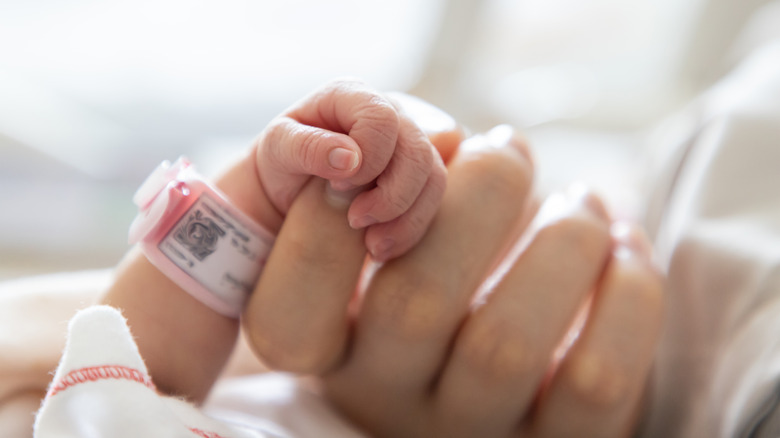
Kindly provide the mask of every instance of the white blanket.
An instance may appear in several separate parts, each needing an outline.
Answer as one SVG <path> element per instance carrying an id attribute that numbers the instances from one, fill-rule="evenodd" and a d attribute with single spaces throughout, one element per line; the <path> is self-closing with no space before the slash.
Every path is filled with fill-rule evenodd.
<path id="1" fill-rule="evenodd" d="M 36 420 L 34 436 L 38 438 L 99 438 L 175 437 L 230 438 L 317 437 L 359 438 L 359 434 L 350 428 L 318 398 L 306 391 L 291 377 L 274 373 L 225 380 L 215 390 L 209 407 L 202 409 L 177 398 L 160 395 L 154 386 L 123 317 L 116 309 L 106 306 L 92 306 L 77 313 L 70 322 L 65 350 Z"/>

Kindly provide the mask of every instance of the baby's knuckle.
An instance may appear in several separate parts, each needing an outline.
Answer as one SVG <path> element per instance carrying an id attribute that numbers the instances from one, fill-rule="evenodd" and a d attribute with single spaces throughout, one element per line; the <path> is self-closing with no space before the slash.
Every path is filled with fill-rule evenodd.
<path id="1" fill-rule="evenodd" d="M 390 211 L 396 216 L 401 214 L 407 210 L 414 202 L 414 198 L 413 194 L 406 192 L 401 192 L 393 196 L 388 199 L 388 203 L 390 207 Z"/>
<path id="2" fill-rule="evenodd" d="M 271 155 L 270 159 L 275 159 L 275 155 L 273 145 L 282 143 L 287 134 L 287 120 L 284 118 L 276 118 L 269 123 L 262 134 L 259 138 L 259 150 L 264 154 Z"/>
<path id="3" fill-rule="evenodd" d="M 403 149 L 399 149 L 399 153 L 404 154 L 404 158 L 415 171 L 427 173 L 430 171 L 434 164 L 434 160 L 433 149 L 426 137 L 421 131 L 416 135 L 410 134 L 417 138 L 410 139 L 409 146 Z"/>
<path id="4" fill-rule="evenodd" d="M 415 200 L 415 193 L 407 190 L 391 190 L 387 187 L 383 187 L 383 191 L 384 205 L 388 212 L 388 215 L 392 218 L 396 217 L 408 210 Z"/>
<path id="5" fill-rule="evenodd" d="M 379 140 L 378 144 L 383 144 L 389 150 L 394 150 L 396 144 L 398 133 L 398 119 L 394 109 L 381 106 L 373 106 L 367 111 L 363 113 L 364 122 L 363 126 L 371 133 L 370 137 Z"/>
<path id="6" fill-rule="evenodd" d="M 446 189 L 447 179 L 447 170 L 442 164 L 434 166 L 430 175 L 429 174 L 428 183 L 437 194 L 438 196 L 442 196 Z"/>
<path id="7" fill-rule="evenodd" d="M 297 143 L 299 144 L 298 150 L 289 151 L 294 155 L 294 157 L 300 164 L 303 169 L 314 169 L 318 161 L 318 148 L 321 137 L 315 130 L 301 130 L 296 134 L 300 137 Z M 297 142 L 291 142 L 294 146 Z"/>
<path id="8" fill-rule="evenodd" d="M 408 225 L 408 235 L 413 236 L 418 236 L 422 239 L 423 234 L 430 224 L 434 214 L 435 214 L 435 210 L 425 214 L 410 214 L 405 217 L 405 219 Z"/>

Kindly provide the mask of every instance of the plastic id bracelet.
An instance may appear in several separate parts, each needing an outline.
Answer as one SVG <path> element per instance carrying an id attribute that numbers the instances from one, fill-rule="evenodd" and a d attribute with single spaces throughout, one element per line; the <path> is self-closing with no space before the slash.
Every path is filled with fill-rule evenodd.
<path id="1" fill-rule="evenodd" d="M 148 260 L 188 293 L 217 312 L 230 317 L 238 317 L 261 272 L 274 241 L 274 235 L 231 204 L 225 196 L 201 177 L 188 160 L 182 157 L 172 164 L 166 160 L 149 176 L 134 195 L 133 201 L 139 208 L 139 213 L 131 225 L 128 239 L 131 244 L 139 243 Z"/>

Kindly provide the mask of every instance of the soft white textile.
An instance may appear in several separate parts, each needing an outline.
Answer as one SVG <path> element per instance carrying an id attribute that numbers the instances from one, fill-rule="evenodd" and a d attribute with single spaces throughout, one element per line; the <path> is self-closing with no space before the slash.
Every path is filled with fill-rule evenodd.
<path id="1" fill-rule="evenodd" d="M 125 322 L 117 310 L 106 306 L 94 306 L 80 312 L 71 320 L 66 348 L 36 421 L 34 436 L 40 438 L 140 437 L 269 438 L 273 435 L 228 426 L 208 417 L 195 407 L 177 398 L 160 396 L 156 391 Z"/>
<path id="2" fill-rule="evenodd" d="M 211 406 L 200 409 L 182 400 L 157 393 L 124 319 L 118 310 L 107 306 L 92 306 L 77 313 L 70 322 L 65 350 L 35 424 L 35 438 L 148 437 L 256 438 L 292 437 L 361 438 L 320 399 L 302 388 L 294 378 L 276 373 L 226 379 L 218 385 L 211 397 Z"/>
<path id="3" fill-rule="evenodd" d="M 733 73 L 689 109 L 680 119 L 685 127 L 666 163 L 660 180 L 655 181 L 656 191 L 649 217 L 661 262 L 668 269 L 667 312 L 664 335 L 656 364 L 650 410 L 644 437 L 721 437 L 750 436 L 756 425 L 763 421 L 762 436 L 780 436 L 778 425 L 771 427 L 764 417 L 776 408 L 777 386 L 780 381 L 780 45 L 779 41 L 755 52 Z"/>

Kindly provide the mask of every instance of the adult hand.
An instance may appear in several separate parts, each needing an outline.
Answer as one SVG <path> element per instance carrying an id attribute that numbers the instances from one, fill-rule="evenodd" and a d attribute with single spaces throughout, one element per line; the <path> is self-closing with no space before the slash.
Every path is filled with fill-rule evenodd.
<path id="1" fill-rule="evenodd" d="M 598 198 L 582 192 L 559 195 L 546 203 L 532 225 L 526 228 L 533 173 L 528 147 L 504 126 L 464 142 L 448 165 L 449 178 L 444 200 L 426 236 L 412 251 L 380 267 L 361 294 L 355 294 L 365 258 L 362 232 L 351 229 L 346 221 L 347 203 L 335 198 L 322 181 L 314 180 L 304 188 L 289 213 L 244 318 L 251 344 L 271 368 L 320 376 L 323 393 L 351 420 L 375 437 L 625 436 L 632 430 L 661 323 L 662 300 L 660 279 L 649 263 L 649 246 L 635 229 L 611 234 L 609 217 Z M 556 354 L 588 299 L 591 310 L 577 337 L 562 358 Z M 522 251 L 506 262 L 499 280 L 484 282 L 521 233 Z"/>

